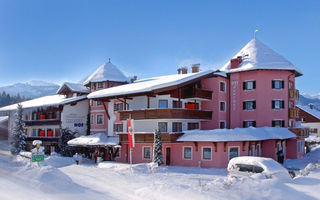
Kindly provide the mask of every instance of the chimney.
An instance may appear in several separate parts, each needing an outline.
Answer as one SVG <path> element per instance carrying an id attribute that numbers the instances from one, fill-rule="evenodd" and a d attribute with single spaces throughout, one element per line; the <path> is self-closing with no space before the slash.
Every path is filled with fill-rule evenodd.
<path id="1" fill-rule="evenodd" d="M 137 76 L 133 76 L 130 80 L 131 84 L 132 83 L 137 80 Z"/>
<path id="2" fill-rule="evenodd" d="M 310 103 L 307 105 L 311 108 L 309 109 L 313 109 L 314 107 L 315 106 L 311 103 Z"/>
<path id="3" fill-rule="evenodd" d="M 181 70 L 182 70 L 182 74 L 187 74 L 188 72 L 188 68 L 186 67 L 182 67 Z"/>
<path id="4" fill-rule="evenodd" d="M 192 73 L 196 73 L 199 72 L 199 68 L 200 64 L 193 64 L 192 67 Z"/>
<path id="5" fill-rule="evenodd" d="M 179 75 L 180 74 L 181 74 L 182 69 L 180 68 L 177 69 Z"/>
<path id="6" fill-rule="evenodd" d="M 231 65 L 231 69 L 233 69 L 238 68 L 242 61 L 242 57 L 241 56 L 237 56 L 239 57 L 230 60 Z"/>

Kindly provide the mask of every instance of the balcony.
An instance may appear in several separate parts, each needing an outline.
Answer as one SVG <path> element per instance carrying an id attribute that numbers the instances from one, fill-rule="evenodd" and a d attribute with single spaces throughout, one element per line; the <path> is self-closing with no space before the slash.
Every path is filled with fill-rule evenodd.
<path id="1" fill-rule="evenodd" d="M 61 121 L 58 119 L 42 119 L 38 120 L 26 120 L 24 121 L 26 126 L 44 125 L 60 125 Z"/>
<path id="2" fill-rule="evenodd" d="M 298 109 L 294 108 L 295 109 L 289 109 L 289 118 L 298 118 L 299 116 L 299 114 Z"/>
<path id="3" fill-rule="evenodd" d="M 134 135 L 135 137 L 135 143 L 153 143 L 154 141 L 154 134 L 152 133 L 140 134 L 138 133 Z M 177 134 L 161 133 L 161 139 L 163 143 L 172 143 L 176 142 L 176 140 L 183 134 L 181 133 Z M 120 136 L 119 134 L 120 143 L 123 144 L 128 144 L 128 135 L 126 134 L 121 134 Z"/>
<path id="4" fill-rule="evenodd" d="M 303 139 L 309 137 L 309 128 L 289 128 L 290 131 L 294 133 L 297 137 Z"/>
<path id="5" fill-rule="evenodd" d="M 196 88 L 194 88 L 192 89 L 184 90 L 183 98 L 186 99 L 190 99 L 203 100 L 203 99 L 207 100 L 211 100 L 212 98 L 212 91 L 204 90 Z"/>
<path id="6" fill-rule="evenodd" d="M 289 99 L 292 100 L 298 100 L 299 98 L 299 90 L 291 89 L 289 89 Z"/>
<path id="7" fill-rule="evenodd" d="M 120 111 L 120 120 L 125 120 L 130 118 L 135 120 L 154 119 L 196 119 L 211 120 L 212 118 L 212 111 L 207 111 L 183 109 L 172 109 L 168 108 L 166 109 L 152 109 L 138 110 L 124 111 Z"/>

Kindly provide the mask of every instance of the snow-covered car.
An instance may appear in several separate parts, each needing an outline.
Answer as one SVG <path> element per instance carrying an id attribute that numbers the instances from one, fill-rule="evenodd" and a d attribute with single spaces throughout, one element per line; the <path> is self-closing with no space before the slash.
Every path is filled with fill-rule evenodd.
<path id="1" fill-rule="evenodd" d="M 286 180 L 291 179 L 291 177 L 287 169 L 286 169 L 280 164 L 274 160 L 270 158 L 259 157 L 247 156 L 243 156 L 239 157 L 236 157 L 231 159 L 229 162 L 227 170 L 229 178 L 230 177 L 239 177 L 252 176 L 258 174 L 263 175 L 263 177 L 269 178 L 288 179 Z"/>

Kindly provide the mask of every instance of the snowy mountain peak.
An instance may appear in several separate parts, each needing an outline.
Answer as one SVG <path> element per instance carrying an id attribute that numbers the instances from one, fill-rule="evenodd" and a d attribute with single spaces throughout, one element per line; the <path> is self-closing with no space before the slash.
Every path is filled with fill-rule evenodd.
<path id="1" fill-rule="evenodd" d="M 25 83 L 28 84 L 32 86 L 57 86 L 57 84 L 52 83 L 44 81 L 38 80 L 32 80 Z"/>

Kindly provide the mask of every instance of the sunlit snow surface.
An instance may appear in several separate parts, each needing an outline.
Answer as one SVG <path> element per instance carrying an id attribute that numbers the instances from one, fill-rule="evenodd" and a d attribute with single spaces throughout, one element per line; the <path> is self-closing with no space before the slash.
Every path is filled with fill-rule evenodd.
<path id="1" fill-rule="evenodd" d="M 104 162 L 96 165 L 89 160 L 84 159 L 80 165 L 75 165 L 72 158 L 66 158 L 58 156 L 47 157 L 40 167 L 31 163 L 25 158 L 18 156 L 17 158 L 11 157 L 7 149 L 7 143 L 0 142 L 0 200 L 13 199 L 125 199 L 194 199 L 200 200 L 203 199 L 318 199 L 320 196 L 320 171 L 318 163 L 320 156 L 320 149 L 314 150 L 304 158 L 299 160 L 291 160 L 286 163 L 292 166 L 301 167 L 307 167 L 305 176 L 300 176 L 287 183 L 281 182 L 275 179 L 265 179 L 260 176 L 254 178 L 230 179 L 226 177 L 226 169 L 208 169 L 189 167 L 160 167 L 154 172 L 150 172 L 146 164 L 133 165 L 130 169 L 130 165 L 112 162 Z M 314 163 L 306 166 L 308 162 Z"/>

